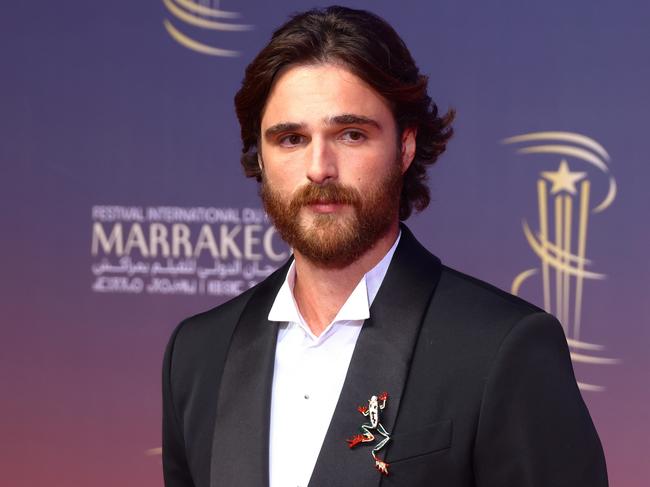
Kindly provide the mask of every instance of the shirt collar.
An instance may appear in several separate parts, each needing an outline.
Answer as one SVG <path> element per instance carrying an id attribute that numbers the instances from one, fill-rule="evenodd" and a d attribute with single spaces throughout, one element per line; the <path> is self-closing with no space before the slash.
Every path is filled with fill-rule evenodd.
<path id="1" fill-rule="evenodd" d="M 332 323 L 339 321 L 362 320 L 369 318 L 370 314 L 369 309 L 380 288 L 400 239 L 401 235 L 401 230 L 394 243 L 379 263 L 363 276 L 337 314 Z M 277 294 L 268 316 L 268 321 L 279 322 L 292 322 L 306 325 L 301 315 L 293 295 L 296 273 L 294 260 L 291 264 L 283 283 Z"/>

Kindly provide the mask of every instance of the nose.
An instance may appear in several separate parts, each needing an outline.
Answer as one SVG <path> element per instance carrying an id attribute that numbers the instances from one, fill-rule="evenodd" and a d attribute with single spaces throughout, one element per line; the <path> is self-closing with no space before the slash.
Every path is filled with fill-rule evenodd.
<path id="1" fill-rule="evenodd" d="M 311 150 L 308 155 L 309 159 L 307 162 L 306 177 L 313 183 L 318 184 L 322 184 L 338 177 L 338 171 L 337 158 L 334 150 L 323 140 L 315 137 L 310 145 Z"/>

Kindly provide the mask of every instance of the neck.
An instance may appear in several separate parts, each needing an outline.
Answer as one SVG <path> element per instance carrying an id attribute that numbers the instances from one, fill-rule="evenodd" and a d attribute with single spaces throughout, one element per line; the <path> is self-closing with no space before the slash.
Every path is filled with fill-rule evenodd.
<path id="1" fill-rule="evenodd" d="M 392 228 L 358 259 L 344 268 L 327 268 L 313 262 L 298 252 L 294 252 L 295 261 L 296 277 L 293 293 L 300 312 L 314 335 L 319 336 L 334 318 L 364 275 L 379 263 L 394 243 L 399 233 L 399 226 L 396 221 Z"/>

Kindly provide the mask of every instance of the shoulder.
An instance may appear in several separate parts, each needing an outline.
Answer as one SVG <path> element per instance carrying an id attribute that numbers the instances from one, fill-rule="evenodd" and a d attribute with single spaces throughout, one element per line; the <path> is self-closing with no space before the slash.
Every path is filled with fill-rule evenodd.
<path id="1" fill-rule="evenodd" d="M 180 390 L 186 389 L 191 390 L 192 377 L 201 377 L 213 375 L 219 371 L 226 356 L 232 334 L 239 320 L 240 315 L 254 292 L 254 287 L 239 296 L 223 304 L 185 319 L 174 330 L 166 346 L 163 370 L 169 376 L 168 380 Z"/>
<path id="2" fill-rule="evenodd" d="M 179 354 L 199 354 L 203 351 L 210 354 L 218 354 L 226 351 L 235 328 L 239 321 L 242 314 L 253 298 L 262 294 L 275 294 L 283 281 L 288 265 L 283 265 L 263 281 L 236 297 L 222 304 L 205 311 L 184 319 L 174 330 L 169 341 L 168 348 L 175 356 Z"/>
<path id="3" fill-rule="evenodd" d="M 438 293 L 446 298 L 462 302 L 472 310 L 487 312 L 494 312 L 499 314 L 506 313 L 522 316 L 528 314 L 542 312 L 543 310 L 531 303 L 509 293 L 493 285 L 449 267 L 443 265 L 439 285 Z"/>
<path id="4" fill-rule="evenodd" d="M 471 315 L 493 316 L 497 317 L 506 315 L 510 315 L 514 317 L 543 311 L 536 306 L 506 292 L 486 282 L 458 271 L 441 263 L 439 258 L 434 255 L 419 242 L 404 224 L 402 228 L 402 236 L 386 280 L 390 282 L 391 273 L 396 276 L 394 286 L 402 286 L 406 283 L 412 286 L 420 286 L 432 280 L 437 281 L 433 295 L 432 305 L 445 308 L 438 310 Z"/>
<path id="5" fill-rule="evenodd" d="M 496 347 L 512 328 L 529 315 L 544 316 L 556 321 L 540 308 L 493 285 L 442 264 L 440 260 L 419 243 L 406 226 L 402 225 L 402 237 L 394 258 L 393 281 L 390 280 L 390 268 L 386 280 L 394 290 L 404 286 L 423 286 L 432 281 L 436 282 L 429 303 L 423 331 L 438 334 L 448 335 L 449 339 L 475 345 L 480 348 L 489 343 Z"/>
<path id="6" fill-rule="evenodd" d="M 477 357 L 481 357 L 488 363 L 494 358 L 508 336 L 514 333 L 511 338 L 521 333 L 535 332 L 540 326 L 557 337 L 563 336 L 561 327 L 555 318 L 537 306 L 483 281 L 443 265 L 439 281 L 431 301 L 426 320 L 425 332 L 441 337 L 453 349 L 459 346 Z"/>

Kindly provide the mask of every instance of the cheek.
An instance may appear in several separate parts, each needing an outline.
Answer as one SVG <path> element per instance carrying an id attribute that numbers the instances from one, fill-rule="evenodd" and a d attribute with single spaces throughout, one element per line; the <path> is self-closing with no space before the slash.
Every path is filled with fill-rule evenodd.
<path id="1" fill-rule="evenodd" d="M 348 181 L 354 181 L 356 185 L 366 187 L 372 187 L 381 182 L 389 178 L 394 177 L 395 173 L 402 174 L 400 161 L 395 155 L 389 156 L 389 151 L 384 154 L 371 158 L 362 160 L 358 160 L 353 165 L 354 169 L 353 173 L 348 175 Z M 396 148 L 392 147 L 393 154 Z"/>
<path id="2" fill-rule="evenodd" d="M 290 197 L 301 184 L 301 182 L 298 177 L 286 171 L 280 171 L 275 168 L 269 168 L 268 165 L 265 169 L 265 178 L 269 187 L 273 188 L 274 191 L 284 197 Z"/>
<path id="3" fill-rule="evenodd" d="M 264 155 L 263 160 L 265 172 L 268 178 L 280 183 L 283 181 L 289 181 L 294 180 L 300 177 L 301 165 L 297 155 L 293 155 L 290 157 L 285 154 L 281 155 L 274 153 L 276 152 L 272 149 L 263 152 Z"/>

